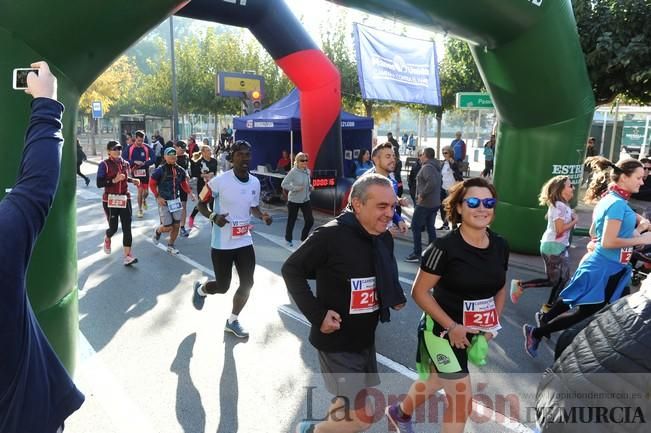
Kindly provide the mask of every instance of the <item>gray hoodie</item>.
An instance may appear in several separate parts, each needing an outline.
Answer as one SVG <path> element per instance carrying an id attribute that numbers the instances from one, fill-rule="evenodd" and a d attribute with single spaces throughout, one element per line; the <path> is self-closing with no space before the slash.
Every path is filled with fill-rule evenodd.
<path id="1" fill-rule="evenodd" d="M 288 191 L 288 200 L 294 203 L 303 203 L 310 200 L 310 173 L 309 169 L 301 169 L 294 166 L 289 172 L 283 180 L 281 184 L 281 187 Z"/>
<path id="2" fill-rule="evenodd" d="M 417 188 L 416 190 L 417 196 L 422 196 L 423 200 L 417 205 L 428 208 L 433 208 L 440 207 L 441 203 L 440 197 L 441 195 L 441 187 L 442 179 L 440 166 L 437 160 L 432 159 L 424 162 L 417 176 Z"/>

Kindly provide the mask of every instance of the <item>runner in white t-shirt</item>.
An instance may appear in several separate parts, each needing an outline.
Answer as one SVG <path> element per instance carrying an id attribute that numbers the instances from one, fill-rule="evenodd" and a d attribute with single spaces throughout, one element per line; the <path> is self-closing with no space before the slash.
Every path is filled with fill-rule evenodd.
<path id="1" fill-rule="evenodd" d="M 251 232 L 251 215 L 258 217 L 268 225 L 272 223 L 272 219 L 266 212 L 262 212 L 259 207 L 260 191 L 260 184 L 257 178 L 249 175 L 248 169 L 251 156 L 251 146 L 247 141 L 238 140 L 231 147 L 231 160 L 233 168 L 211 179 L 200 193 L 199 211 L 213 223 L 211 247 L 211 255 L 216 281 L 195 282 L 193 296 L 193 304 L 198 310 L 202 309 L 207 294 L 226 293 L 230 287 L 233 263 L 235 266 L 241 283 L 234 296 L 231 317 L 226 321 L 225 330 L 241 338 L 247 338 L 249 334 L 239 323 L 238 316 L 247 302 L 254 281 L 255 257 Z M 206 204 L 214 197 L 214 207 L 212 213 Z"/>
<path id="2" fill-rule="evenodd" d="M 542 305 L 541 313 L 547 312 L 569 279 L 570 275 L 568 249 L 570 242 L 570 232 L 577 222 L 577 216 L 568 205 L 574 194 L 574 187 L 568 176 L 559 175 L 552 178 L 543 185 L 539 198 L 539 204 L 548 206 L 547 218 L 547 227 L 541 238 L 540 251 L 545 264 L 546 278 L 523 281 L 515 279 L 511 281 L 510 294 L 513 304 L 517 303 L 525 289 L 537 287 L 552 287 L 547 303 Z"/>

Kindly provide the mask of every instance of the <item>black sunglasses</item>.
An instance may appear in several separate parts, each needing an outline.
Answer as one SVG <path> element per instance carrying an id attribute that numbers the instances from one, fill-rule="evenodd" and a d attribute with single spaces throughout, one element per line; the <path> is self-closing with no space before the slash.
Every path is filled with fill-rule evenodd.
<path id="1" fill-rule="evenodd" d="M 308 162 L 308 159 L 300 159 L 297 161 L 302 162 Z"/>
<path id="2" fill-rule="evenodd" d="M 492 209 L 496 206 L 497 200 L 494 198 L 490 198 L 480 199 L 476 197 L 465 198 L 463 201 L 466 202 L 469 208 L 473 209 L 478 208 L 482 203 L 484 208 L 488 209 Z"/>

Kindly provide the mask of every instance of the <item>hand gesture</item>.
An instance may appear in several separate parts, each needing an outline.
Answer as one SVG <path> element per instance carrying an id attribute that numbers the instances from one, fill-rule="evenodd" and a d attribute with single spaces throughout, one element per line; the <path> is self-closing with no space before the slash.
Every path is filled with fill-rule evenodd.
<path id="1" fill-rule="evenodd" d="M 332 310 L 328 310 L 324 319 L 321 325 L 320 330 L 323 334 L 329 334 L 339 330 L 340 328 L 341 319 L 340 315 L 336 312 Z"/>
<path id="2" fill-rule="evenodd" d="M 470 342 L 467 338 L 468 333 L 474 334 L 478 334 L 480 332 L 477 330 L 471 329 L 464 326 L 460 324 L 458 324 L 449 331 L 449 340 L 451 345 L 456 348 L 463 349 L 470 346 Z"/>
<path id="3" fill-rule="evenodd" d="M 262 221 L 267 225 L 270 225 L 272 222 L 273 221 L 271 216 L 268 213 L 264 212 L 261 217 Z"/>
<path id="4" fill-rule="evenodd" d="M 400 221 L 398 224 L 398 226 L 400 233 L 404 234 L 407 233 L 408 228 L 406 223 L 404 221 Z"/>
<path id="5" fill-rule="evenodd" d="M 122 173 L 119 173 L 115 178 L 114 183 L 117 183 L 125 180 L 126 178 L 126 174 Z"/>
<path id="6" fill-rule="evenodd" d="M 30 72 L 27 77 L 27 89 L 25 89 L 26 94 L 30 94 L 35 98 L 42 97 L 57 100 L 57 80 L 50 71 L 49 66 L 46 62 L 41 61 L 30 64 L 31 67 L 40 69 L 38 75 L 33 72 Z"/>
<path id="7" fill-rule="evenodd" d="M 226 213 L 224 214 L 220 214 L 216 215 L 213 219 L 213 222 L 219 227 L 225 227 L 223 226 L 230 222 L 225 218 L 230 214 Z"/>
<path id="8" fill-rule="evenodd" d="M 167 204 L 166 200 L 160 196 L 159 195 L 156 199 L 159 206 L 166 206 Z"/>
<path id="9" fill-rule="evenodd" d="M 139 186 L 140 184 L 140 180 L 136 178 L 134 178 L 133 177 L 132 182 L 135 186 Z"/>

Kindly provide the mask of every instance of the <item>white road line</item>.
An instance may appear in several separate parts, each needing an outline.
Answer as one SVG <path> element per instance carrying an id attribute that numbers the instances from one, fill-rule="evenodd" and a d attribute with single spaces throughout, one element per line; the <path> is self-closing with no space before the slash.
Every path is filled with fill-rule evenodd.
<path id="1" fill-rule="evenodd" d="M 102 398 L 104 406 L 110 409 L 109 413 L 133 413 L 129 416 L 121 419 L 137 419 L 138 423 L 144 423 L 137 431 L 146 433 L 153 432 L 144 418 L 137 416 L 134 411 L 126 411 L 121 406 L 129 406 L 127 395 L 120 395 L 120 390 L 115 386 L 110 386 L 102 381 L 102 385 L 107 387 L 113 398 Z M 487 413 L 491 419 L 496 421 L 507 430 L 517 433 L 532 433 L 530 429 L 516 421 L 505 418 L 503 414 L 498 413 L 474 400 L 473 402 L 476 409 L 480 413 Z M 378 362 L 412 380 L 416 380 L 418 376 L 416 372 L 401 364 L 379 353 L 377 357 Z M 195 268 L 211 278 L 216 278 L 213 271 L 181 253 L 174 257 Z M 308 320 L 300 313 L 287 306 L 279 306 L 278 311 L 291 318 L 307 326 L 311 326 Z M 293 251 L 280 237 L 259 232 L 255 233 L 289 251 Z M 80 339 L 86 340 L 85 349 L 91 359 L 96 354 L 81 332 Z M 270 274 L 276 276 L 271 271 L 256 265 L 256 273 Z M 100 364 L 91 367 L 94 373 L 103 368 Z M 401 277 L 400 281 L 411 285 L 414 281 Z M 166 246 L 162 244 L 154 245 L 161 250 L 166 252 Z M 153 239 L 147 238 L 147 241 L 153 245 Z M 120 433 L 128 431 L 121 428 Z M 110 406 L 117 406 L 119 401 L 120 408 Z M 129 427 L 133 427 L 132 421 Z M 135 407 L 132 403 L 130 407 Z"/>
<path id="2" fill-rule="evenodd" d="M 80 330 L 78 334 L 79 366 L 76 375 L 76 381 L 80 389 L 84 391 L 87 396 L 95 398 L 104 409 L 111 421 L 116 433 L 155 433 L 155 429 L 146 416 L 138 409 L 138 405 L 123 389 L 116 378 L 112 375 L 111 371 L 99 358 L 91 345 Z"/>

